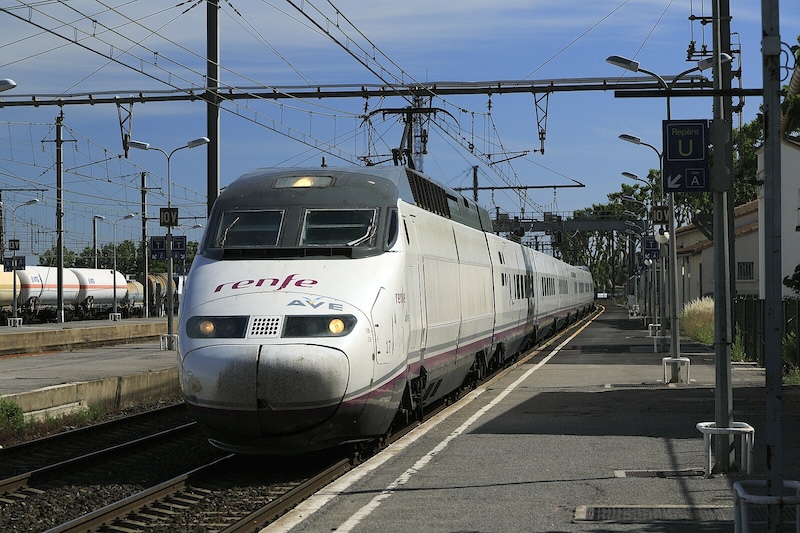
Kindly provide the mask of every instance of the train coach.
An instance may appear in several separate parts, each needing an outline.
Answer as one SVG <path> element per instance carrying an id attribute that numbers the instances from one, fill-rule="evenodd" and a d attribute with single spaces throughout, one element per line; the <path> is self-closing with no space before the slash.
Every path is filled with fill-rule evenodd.
<path id="1" fill-rule="evenodd" d="M 188 409 L 217 447 L 240 453 L 294 454 L 346 444 L 356 445 L 385 435 L 395 419 L 422 415 L 424 408 L 508 360 L 524 348 L 588 312 L 594 305 L 594 285 L 588 269 L 568 264 L 494 234 L 489 213 L 470 200 L 411 169 L 400 167 L 358 167 L 354 168 L 258 169 L 234 181 L 218 197 L 183 292 L 179 325 L 179 381 Z"/>

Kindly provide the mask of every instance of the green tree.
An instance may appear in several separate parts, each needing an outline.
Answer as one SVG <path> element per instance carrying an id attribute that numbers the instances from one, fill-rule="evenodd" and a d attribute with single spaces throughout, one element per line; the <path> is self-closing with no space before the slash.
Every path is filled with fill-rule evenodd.
<path id="1" fill-rule="evenodd" d="M 787 124 L 786 135 L 800 130 L 800 94 L 788 94 L 787 96 L 782 104 L 782 114 L 786 116 L 788 120 Z M 796 62 L 800 62 L 800 46 L 795 46 L 793 49 Z M 797 37 L 798 43 L 800 43 L 800 36 Z M 795 72 L 797 72 L 797 67 L 796 65 Z"/>
<path id="2" fill-rule="evenodd" d="M 55 245 L 50 249 L 39 256 L 39 266 L 55 266 L 58 264 L 57 257 L 57 245 Z M 77 255 L 75 252 L 63 247 L 63 264 L 65 268 L 70 268 L 74 267 Z"/>
<path id="3" fill-rule="evenodd" d="M 94 268 L 94 250 L 92 246 L 87 246 L 76 256 L 75 265 L 73 266 L 80 268 Z"/>
<path id="4" fill-rule="evenodd" d="M 796 267 L 792 276 L 786 276 L 783 280 L 783 284 L 787 287 L 794 291 L 794 293 L 800 295 L 800 264 Z"/>

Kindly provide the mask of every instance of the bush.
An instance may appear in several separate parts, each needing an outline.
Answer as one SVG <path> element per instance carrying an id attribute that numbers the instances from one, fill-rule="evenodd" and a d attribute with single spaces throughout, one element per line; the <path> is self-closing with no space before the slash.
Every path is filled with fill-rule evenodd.
<path id="1" fill-rule="evenodd" d="M 25 426 L 24 415 L 22 409 L 14 403 L 8 400 L 0 399 L 0 432 L 9 433 L 14 433 L 21 430 Z"/>
<path id="2" fill-rule="evenodd" d="M 732 348 L 731 357 L 732 361 L 737 362 L 741 362 L 745 361 L 747 355 L 744 346 L 743 336 L 741 330 L 741 329 L 738 325 L 735 327 L 736 331 L 734 341 Z"/>
<path id="3" fill-rule="evenodd" d="M 714 303 L 712 297 L 706 297 L 694 300 L 685 304 L 682 312 L 679 318 L 679 324 L 682 333 L 688 337 L 701 343 L 708 345 L 713 345 L 714 341 Z"/>

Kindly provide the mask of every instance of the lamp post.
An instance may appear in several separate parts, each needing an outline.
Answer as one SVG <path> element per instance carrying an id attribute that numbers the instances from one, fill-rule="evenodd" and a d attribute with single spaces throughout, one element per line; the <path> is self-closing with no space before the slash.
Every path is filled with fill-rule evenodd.
<path id="1" fill-rule="evenodd" d="M 645 184 L 649 187 L 651 195 L 651 208 L 656 205 L 655 196 L 655 184 L 653 180 L 646 180 L 631 172 L 623 171 L 621 174 L 622 176 L 632 180 L 638 181 Z M 655 292 L 656 292 L 654 280 L 651 279 L 651 289 L 652 293 L 650 299 L 650 306 L 654 305 L 655 299 Z M 629 138 L 633 138 L 632 136 L 625 134 L 621 134 L 618 138 L 625 140 Z M 648 223 L 648 227 L 652 228 L 653 224 L 649 219 L 649 214 L 647 218 Z M 654 278 L 655 268 L 650 276 Z M 655 318 L 655 312 L 650 316 Z M 648 265 L 648 266 L 654 262 L 650 261 Z M 645 326 L 648 324 L 645 321 Z"/>
<path id="2" fill-rule="evenodd" d="M 670 279 L 670 298 L 671 302 L 670 325 L 671 340 L 670 353 L 671 357 L 679 357 L 679 338 L 676 306 L 677 282 L 677 274 L 675 266 L 677 262 L 676 247 L 673 240 L 673 246 L 669 247 L 670 255 L 670 261 L 662 261 L 662 264 L 669 263 Z M 660 316 L 660 335 L 664 340 L 666 329 L 666 299 L 664 293 L 664 276 L 668 269 L 663 266 L 661 281 L 659 285 L 661 296 L 659 300 Z M 663 181 L 663 160 L 662 153 L 653 145 L 644 142 L 638 137 L 627 134 L 622 134 L 618 137 L 624 141 L 651 148 L 657 155 L 659 160 L 659 172 Z M 670 224 L 670 234 L 674 235 L 674 207 L 673 194 L 669 193 L 668 205 Z M 668 243 L 663 237 L 663 231 L 654 236 L 660 245 Z M 655 183 L 651 183 L 653 208 L 655 205 Z M 662 203 L 664 198 L 664 190 L 662 181 L 661 193 Z M 677 365 L 672 365 L 675 373 L 679 370 Z M 674 261 L 672 256 L 675 252 Z M 678 376 L 673 376 L 676 380 Z"/>
<path id="3" fill-rule="evenodd" d="M 173 272 L 174 266 L 172 254 L 172 223 L 167 228 L 166 244 L 168 271 L 167 276 L 167 304 L 168 326 L 167 349 L 171 350 L 175 348 L 173 346 L 174 332 L 174 287 Z M 160 152 L 166 157 L 167 165 L 167 200 L 168 208 L 171 208 L 171 158 L 177 151 L 188 148 L 194 148 L 210 143 L 209 137 L 200 137 L 189 141 L 184 145 L 176 148 L 169 152 L 156 147 L 152 147 L 149 143 L 132 140 L 128 142 L 128 146 L 134 148 L 144 150 L 154 150 Z"/>
<path id="4" fill-rule="evenodd" d="M 15 244 L 12 248 L 12 259 L 13 267 L 12 283 L 13 287 L 12 296 L 12 316 L 14 320 L 15 326 L 17 317 L 18 319 L 17 290 L 16 257 L 16 252 L 18 247 L 18 243 L 16 235 L 16 230 L 17 226 L 16 221 L 16 210 L 21 207 L 32 205 L 38 203 L 40 199 L 34 198 L 12 208 L 12 219 L 14 220 L 13 237 Z"/>
<path id="5" fill-rule="evenodd" d="M 98 258 L 97 235 L 97 222 L 105 220 L 105 217 L 100 215 L 94 215 L 92 219 L 93 225 L 93 244 L 94 264 L 94 268 L 97 269 L 98 267 Z"/>
<path id="6" fill-rule="evenodd" d="M 674 193 L 670 192 L 668 196 L 669 222 L 669 233 L 672 237 L 672 244 L 669 248 L 670 278 L 671 318 L 671 357 L 676 358 L 680 356 L 677 307 L 677 248 L 675 226 Z M 611 56 L 606 59 L 607 62 L 618 67 L 635 72 L 640 71 L 657 79 L 665 90 L 666 110 L 667 120 L 671 120 L 670 93 L 679 79 L 690 73 L 704 70 L 714 65 L 715 59 L 713 55 L 711 57 L 698 61 L 695 66 L 676 75 L 669 84 L 659 75 L 654 72 L 640 68 L 639 62 L 620 56 Z M 658 154 L 662 185 L 661 191 L 663 200 L 664 192 L 663 182 L 664 178 L 662 154 L 653 146 L 643 142 L 637 137 L 621 134 L 620 139 L 637 144 L 642 144 L 651 148 Z M 725 53 L 719 53 L 719 62 L 724 63 L 730 62 L 733 58 Z M 679 368 L 677 364 L 673 364 L 672 381 L 677 381 Z M 664 324 L 662 316 L 661 336 L 664 334 Z"/>
<path id="7" fill-rule="evenodd" d="M 117 268 L 117 248 L 116 227 L 117 223 L 123 220 L 128 220 L 137 216 L 137 213 L 131 213 L 121 218 L 116 220 L 112 223 L 113 237 L 113 268 L 112 272 L 113 284 L 113 313 L 117 314 L 117 284 L 116 280 Z"/>
<path id="8" fill-rule="evenodd" d="M 655 262 L 651 260 L 646 260 L 646 266 L 650 267 L 649 285 L 650 291 L 650 295 L 647 315 L 653 320 L 653 324 L 657 320 L 663 321 L 664 307 L 656 304 L 663 301 L 663 290 L 657 290 L 657 271 Z M 621 198 L 625 201 L 640 204 L 644 209 L 647 214 L 648 207 L 646 203 L 638 200 L 631 196 L 624 196 Z M 647 223 L 645 234 L 648 235 L 653 231 L 654 226 L 648 215 L 646 215 Z M 643 236 L 642 245 L 642 250 L 644 254 L 646 238 Z M 646 316 L 644 325 L 647 326 L 647 321 L 648 317 Z"/>

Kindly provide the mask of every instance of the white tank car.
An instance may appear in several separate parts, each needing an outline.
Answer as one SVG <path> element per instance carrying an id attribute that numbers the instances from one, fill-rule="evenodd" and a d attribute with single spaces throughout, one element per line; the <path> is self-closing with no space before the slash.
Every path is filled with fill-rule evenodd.
<path id="1" fill-rule="evenodd" d="M 56 305 L 58 301 L 57 295 L 58 291 L 58 269 L 54 267 L 40 266 L 28 266 L 23 270 L 18 270 L 17 273 L 22 285 L 22 291 L 19 297 L 20 306 L 45 306 Z M 76 300 L 81 287 L 76 274 L 69 269 L 63 269 L 63 286 L 62 295 L 64 304 L 73 304 Z"/>
<path id="2" fill-rule="evenodd" d="M 188 408 L 215 445 L 235 452 L 291 454 L 369 440 L 384 435 L 397 415 L 409 417 L 517 353 L 520 349 L 592 308 L 594 292 L 589 271 L 568 265 L 493 234 L 490 216 L 473 202 L 404 167 L 340 169 L 258 169 L 229 184 L 215 202 L 201 246 L 188 277 L 181 305 L 178 343 L 180 383 Z"/>
<path id="3" fill-rule="evenodd" d="M 88 306 L 113 306 L 115 282 L 116 284 L 116 296 L 118 304 L 124 299 L 128 290 L 128 284 L 125 277 L 122 273 L 108 269 L 75 268 L 70 269 L 76 276 L 79 282 L 80 288 L 75 300 L 76 304 Z"/>

